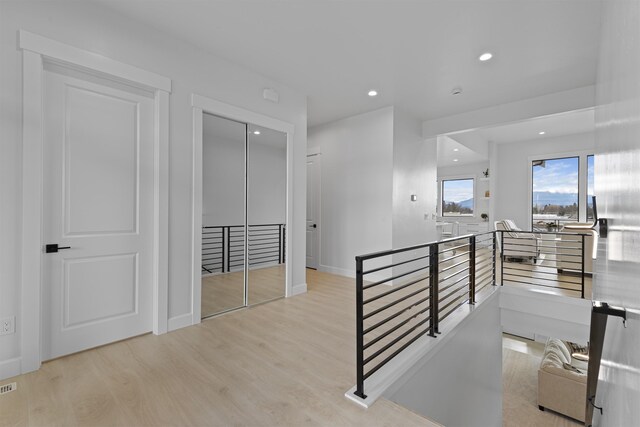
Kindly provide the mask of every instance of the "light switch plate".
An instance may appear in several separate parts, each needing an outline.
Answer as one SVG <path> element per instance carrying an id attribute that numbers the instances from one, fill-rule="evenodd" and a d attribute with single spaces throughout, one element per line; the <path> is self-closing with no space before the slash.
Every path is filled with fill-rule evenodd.
<path id="1" fill-rule="evenodd" d="M 11 317 L 7 317 L 0 319 L 0 335 L 7 335 L 14 334 L 15 332 L 15 316 L 9 316 Z"/>

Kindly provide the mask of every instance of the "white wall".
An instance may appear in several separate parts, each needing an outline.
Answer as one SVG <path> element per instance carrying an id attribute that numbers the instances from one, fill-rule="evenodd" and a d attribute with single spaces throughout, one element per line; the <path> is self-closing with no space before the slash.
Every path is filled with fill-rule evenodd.
<path id="1" fill-rule="evenodd" d="M 435 184 L 437 160 L 437 144 L 435 138 L 424 140 L 421 133 L 421 121 L 394 107 L 393 132 L 393 212 L 392 245 L 394 249 L 433 241 L 437 238 L 434 218 L 436 203 L 435 193 L 436 188 Z M 411 195 L 417 195 L 417 201 L 411 201 Z"/>
<path id="2" fill-rule="evenodd" d="M 309 129 L 308 148 L 318 150 L 322 155 L 321 178 L 320 247 L 319 270 L 348 276 L 355 276 L 355 256 L 367 253 L 391 248 L 393 211 L 392 206 L 393 172 L 393 107 L 388 107 Z"/>
<path id="3" fill-rule="evenodd" d="M 475 204 L 473 216 L 448 217 L 439 217 L 439 219 L 445 220 L 453 220 L 461 222 L 478 222 L 483 221 L 480 216 L 483 213 L 490 214 L 490 204 L 491 200 L 484 199 L 486 190 L 490 190 L 489 182 L 480 180 L 485 177 L 482 172 L 491 167 L 488 160 L 481 162 L 459 165 L 442 167 L 438 167 L 437 172 L 439 191 L 441 191 L 441 183 L 442 179 L 450 179 L 453 177 L 470 177 L 474 178 L 474 202 Z M 441 215 L 440 208 L 438 208 L 439 215 Z M 437 202 L 441 204 L 440 200 Z"/>
<path id="4" fill-rule="evenodd" d="M 531 171 L 530 158 L 534 156 L 551 157 L 557 154 L 564 154 L 585 151 L 593 152 L 595 148 L 593 133 L 571 135 L 555 138 L 547 138 L 515 143 L 496 144 L 496 164 L 492 164 L 490 168 L 492 172 L 492 185 L 496 188 L 491 194 L 491 201 L 495 215 L 492 221 L 503 219 L 512 219 L 521 229 L 530 229 L 531 223 L 529 182 Z"/>
<path id="5" fill-rule="evenodd" d="M 640 418 L 640 312 L 640 290 L 638 283 L 640 272 L 640 57 L 640 1 L 604 1 L 603 13 L 604 17 L 597 83 L 595 183 L 595 192 L 598 198 L 599 215 L 610 220 L 610 229 L 607 239 L 599 239 L 599 250 L 595 268 L 594 299 L 628 308 L 626 329 L 618 318 L 610 318 L 607 326 L 595 404 L 603 408 L 603 416 L 594 410 L 594 426 L 618 426 L 637 425 Z"/>
<path id="6" fill-rule="evenodd" d="M 413 370 L 398 381 L 403 383 L 399 388 L 394 385 L 385 396 L 389 399 L 445 426 L 502 426 L 502 341 L 500 323 L 500 312 L 496 293 L 492 298 L 478 305 L 466 319 L 452 331 L 446 332 L 455 335 L 441 347 L 436 354 L 423 363 L 422 367 Z"/>
<path id="7" fill-rule="evenodd" d="M 0 317 L 14 315 L 18 317 L 16 334 L 0 337 L 0 361 L 19 357 L 20 315 L 20 239 L 21 198 L 22 54 L 17 48 L 17 30 L 23 29 L 169 77 L 173 82 L 173 91 L 170 98 L 170 127 L 169 290 L 169 317 L 175 317 L 191 313 L 191 239 L 192 115 L 190 95 L 196 93 L 292 123 L 295 127 L 293 161 L 293 223 L 288 225 L 293 248 L 289 261 L 293 263 L 293 286 L 304 283 L 305 220 L 306 97 L 279 83 L 235 65 L 92 3 L 47 1 L 43 2 L 1 1 L 0 6 L 0 120 L 0 201 L 0 240 L 2 244 L 0 260 Z M 280 93 L 280 104 L 275 104 L 264 100 L 261 93 L 265 87 L 272 87 Z"/>

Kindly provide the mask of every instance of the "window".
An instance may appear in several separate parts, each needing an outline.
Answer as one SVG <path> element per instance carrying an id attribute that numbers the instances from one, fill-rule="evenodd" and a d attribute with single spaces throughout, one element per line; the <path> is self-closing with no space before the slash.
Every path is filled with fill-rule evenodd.
<path id="1" fill-rule="evenodd" d="M 579 215 L 579 157 L 570 157 L 566 158 L 536 160 L 532 162 L 532 221 L 534 228 L 543 227 L 547 224 L 559 225 L 563 222 L 578 221 Z"/>
<path id="2" fill-rule="evenodd" d="M 442 198 L 442 216 L 473 216 L 474 212 L 474 179 L 462 179 L 442 180 L 442 186 L 441 190 Z"/>
<path id="3" fill-rule="evenodd" d="M 595 195 L 594 190 L 594 155 L 588 155 L 587 158 L 587 204 L 586 202 L 587 210 L 587 221 L 594 221 L 594 216 L 592 198 Z"/>

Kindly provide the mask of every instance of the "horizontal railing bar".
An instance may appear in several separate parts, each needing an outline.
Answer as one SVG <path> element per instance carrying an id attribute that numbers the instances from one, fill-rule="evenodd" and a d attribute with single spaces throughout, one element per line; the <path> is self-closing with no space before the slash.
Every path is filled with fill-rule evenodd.
<path id="1" fill-rule="evenodd" d="M 414 315 L 406 319 L 392 328 L 386 331 L 382 334 L 376 337 L 367 343 L 363 345 L 363 350 L 367 349 L 389 335 L 402 327 L 421 314 L 422 314 L 429 310 L 429 307 L 427 307 L 418 312 Z"/>
<path id="2" fill-rule="evenodd" d="M 368 357 L 363 362 L 365 365 L 379 356 L 391 347 L 400 341 L 430 319 L 430 316 L 419 322 L 411 328 L 399 336 L 394 339 L 390 342 Z"/>
<path id="3" fill-rule="evenodd" d="M 471 237 L 473 235 L 471 234 L 461 236 L 427 243 L 418 245 L 395 249 L 383 251 L 375 252 L 367 254 L 356 256 L 356 260 L 357 259 L 364 261 L 371 259 L 395 254 L 405 252 L 412 251 L 429 247 L 436 244 L 441 245 L 444 243 L 446 243 Z"/>
<path id="4" fill-rule="evenodd" d="M 477 265 L 476 266 L 476 277 L 486 271 L 493 270 L 493 264 L 489 264 L 481 266 L 480 267 L 479 269 Z"/>
<path id="5" fill-rule="evenodd" d="M 506 267 L 505 265 L 505 269 L 508 269 L 517 271 L 530 272 L 533 274 L 540 273 L 538 274 L 557 275 L 561 274 L 554 271 L 553 272 L 549 271 L 537 271 L 539 270 L 534 271 L 530 270 L 517 268 L 513 267 Z M 556 271 L 557 267 L 548 267 Z"/>
<path id="6" fill-rule="evenodd" d="M 513 279 L 504 279 L 510 281 L 508 282 L 521 283 L 527 285 L 533 286 L 537 286 L 564 290 L 576 292 L 581 292 L 581 289 L 564 288 L 564 287 L 548 285 L 540 284 L 534 284 Z"/>
<path id="7" fill-rule="evenodd" d="M 439 282 L 437 283 L 443 283 L 452 278 L 456 276 L 461 273 L 468 272 L 469 269 L 468 268 L 464 268 L 444 278 L 439 279 Z"/>
<path id="8" fill-rule="evenodd" d="M 407 295 L 384 306 L 362 316 L 364 321 L 365 320 L 377 314 L 390 308 L 399 303 L 404 301 L 409 298 L 418 294 L 419 293 L 429 289 L 428 286 L 419 289 Z"/>
<path id="9" fill-rule="evenodd" d="M 470 260 L 466 259 L 464 260 L 447 267 L 443 268 L 439 270 L 441 274 L 442 273 L 445 272 L 451 269 L 461 265 L 466 264 L 468 265 L 469 261 Z"/>
<path id="10" fill-rule="evenodd" d="M 469 246 L 468 243 L 466 243 L 461 245 L 450 247 L 446 247 L 440 246 L 444 248 L 446 248 L 441 251 L 438 252 L 438 255 L 448 252 L 457 250 L 457 249 Z"/>
<path id="11" fill-rule="evenodd" d="M 557 279 L 559 280 L 556 280 L 547 278 L 539 277 L 534 277 L 527 275 L 516 274 L 508 272 L 505 272 L 505 279 L 507 279 L 506 276 L 510 276 L 527 278 L 531 279 L 549 281 L 558 283 L 573 284 L 579 285 L 582 283 L 578 282 L 576 282 Z"/>
<path id="12" fill-rule="evenodd" d="M 255 261 L 263 259 L 271 259 L 278 256 L 279 255 L 272 255 L 274 254 L 264 256 L 256 257 L 257 256 L 252 256 L 252 254 L 249 254 L 249 261 Z"/>
<path id="13" fill-rule="evenodd" d="M 418 305 L 430 300 L 430 296 L 428 296 L 406 307 L 390 316 L 364 330 L 362 335 L 365 335 L 399 316 L 405 312 Z"/>
<path id="14" fill-rule="evenodd" d="M 273 262 L 274 263 L 278 263 L 279 265 L 279 259 L 277 256 L 276 258 L 269 260 L 262 261 L 251 263 L 249 263 L 249 266 L 264 264 Z"/>
<path id="15" fill-rule="evenodd" d="M 454 282 L 453 283 L 441 288 L 439 288 L 439 292 L 442 292 L 454 286 L 459 283 L 463 280 L 470 278 L 470 274 L 467 274 L 467 275 L 460 278 Z"/>
<path id="16" fill-rule="evenodd" d="M 486 283 L 481 286 L 477 288 L 476 293 L 479 293 L 480 291 L 488 286 L 491 286 L 491 282 L 488 282 Z"/>
<path id="17" fill-rule="evenodd" d="M 491 270 L 486 273 L 490 273 L 488 275 L 482 276 L 476 276 L 476 281 L 477 283 L 482 281 L 483 280 L 487 278 L 491 278 L 492 280 L 490 281 L 493 281 L 493 271 Z"/>
<path id="18" fill-rule="evenodd" d="M 382 361 L 381 363 L 377 365 L 365 374 L 364 375 L 364 379 L 366 379 L 374 373 L 400 353 L 405 350 L 408 346 L 412 344 L 421 337 L 429 331 L 426 329 L 418 334 L 410 341 L 406 343 L 393 353 Z"/>
<path id="19" fill-rule="evenodd" d="M 377 300 L 399 291 L 422 281 L 426 280 L 430 277 L 428 275 L 427 277 L 418 279 L 410 282 L 406 284 L 401 285 L 388 291 L 382 293 L 363 301 L 363 305 L 365 305 L 369 303 Z"/>
<path id="20" fill-rule="evenodd" d="M 469 282 L 468 282 L 464 284 L 464 285 L 457 288 L 452 291 L 446 295 L 441 298 L 439 298 L 438 302 L 442 302 L 444 301 L 453 295 L 454 295 L 462 290 L 465 290 L 465 292 L 468 292 L 469 286 Z"/>
<path id="21" fill-rule="evenodd" d="M 538 231 L 516 230 L 518 231 L 510 230 L 496 230 L 497 233 L 504 233 L 506 238 L 517 238 L 519 237 L 506 236 L 506 234 L 513 233 L 522 233 L 533 234 L 544 235 L 577 236 L 589 236 L 589 234 L 582 233 L 566 232 L 554 232 Z"/>
<path id="22" fill-rule="evenodd" d="M 456 258 L 458 258 L 462 256 L 470 254 L 470 251 L 466 251 L 459 254 L 454 255 L 450 257 L 443 259 L 441 259 L 437 262 L 440 264 L 444 264 L 442 263 L 448 262 Z"/>
<path id="23" fill-rule="evenodd" d="M 407 272 L 379 281 L 369 284 L 363 287 L 363 291 L 379 285 L 399 278 L 404 277 L 417 272 L 429 269 L 429 266 L 425 266 L 427 267 L 423 267 Z M 420 279 L 423 280 L 425 279 Z"/>
<path id="24" fill-rule="evenodd" d="M 427 255 L 423 256 L 409 260 L 387 265 L 369 270 L 362 272 L 363 276 L 368 274 L 387 269 L 406 264 L 424 259 L 427 259 L 431 256 Z"/>
<path id="25" fill-rule="evenodd" d="M 465 304 L 468 300 L 468 298 L 465 299 L 464 296 L 466 294 L 462 294 L 461 296 L 455 299 L 454 299 L 448 303 L 443 307 L 442 307 L 440 311 L 443 312 L 448 308 L 457 302 L 459 302 L 459 304 L 454 307 L 447 313 L 443 315 L 444 316 L 440 318 L 441 321 L 445 319 L 445 318 L 459 307 Z"/>

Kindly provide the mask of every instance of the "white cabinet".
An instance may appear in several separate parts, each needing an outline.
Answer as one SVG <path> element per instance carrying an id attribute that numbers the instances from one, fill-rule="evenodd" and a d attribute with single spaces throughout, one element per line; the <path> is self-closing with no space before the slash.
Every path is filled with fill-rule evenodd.
<path id="1" fill-rule="evenodd" d="M 470 223 L 459 223 L 459 235 L 472 234 L 476 234 L 483 233 L 489 231 L 489 222 L 484 222 Z"/>

